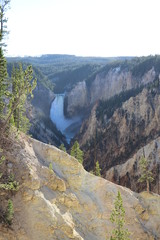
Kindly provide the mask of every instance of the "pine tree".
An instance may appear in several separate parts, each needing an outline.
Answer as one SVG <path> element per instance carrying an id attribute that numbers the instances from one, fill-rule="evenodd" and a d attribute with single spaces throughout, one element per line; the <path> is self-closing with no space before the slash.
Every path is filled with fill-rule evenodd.
<path id="1" fill-rule="evenodd" d="M 10 0 L 1 0 L 0 5 L 0 48 L 4 47 L 3 48 L 7 45 L 3 42 L 3 41 L 5 37 L 8 33 L 6 29 L 7 29 L 7 24 L 6 26 L 7 20 L 7 18 L 5 16 L 7 9 L 8 11 Z"/>
<path id="2" fill-rule="evenodd" d="M 49 165 L 49 168 L 50 172 L 53 172 L 53 166 L 51 162 Z"/>
<path id="3" fill-rule="evenodd" d="M 5 57 L 4 59 L 2 48 L 0 48 L 0 118 L 1 118 L 5 117 L 3 116 L 5 107 L 5 99 L 7 95 L 7 67 Z"/>
<path id="4" fill-rule="evenodd" d="M 64 144 L 61 144 L 59 147 L 59 149 L 65 152 L 66 152 L 66 148 L 65 148 Z"/>
<path id="5" fill-rule="evenodd" d="M 24 132 L 26 132 L 28 131 L 30 126 L 29 121 L 29 120 L 26 116 L 26 110 L 25 105 L 27 98 L 27 93 L 26 95 L 24 91 L 24 94 L 22 94 L 21 99 L 16 109 L 14 110 L 13 115 L 12 121 L 11 121 L 17 128 L 18 129 Z M 24 80 L 24 74 L 21 63 L 20 65 L 19 63 L 19 69 L 18 67 L 16 68 L 13 66 L 11 81 L 12 79 L 12 98 L 10 102 L 11 108 L 12 106 L 14 101 L 15 103 L 18 99 L 17 100 L 19 89 L 21 88 L 21 84 Z"/>
<path id="6" fill-rule="evenodd" d="M 122 198 L 120 193 L 119 190 L 115 201 L 114 204 L 115 207 L 111 214 L 110 221 L 115 224 L 115 227 L 112 232 L 112 237 L 111 235 L 110 240 L 127 240 L 131 239 L 129 237 L 130 234 L 127 229 L 124 228 L 125 220 L 125 210 L 124 210 Z"/>
<path id="7" fill-rule="evenodd" d="M 5 215 L 5 219 L 7 224 L 11 225 L 12 223 L 14 212 L 13 203 L 11 199 L 9 199 L 8 202 L 8 204 Z"/>
<path id="8" fill-rule="evenodd" d="M 19 68 L 13 69 L 12 76 L 12 92 L 9 104 L 9 109 L 7 117 L 4 122 L 1 133 L 5 132 L 6 129 L 10 121 L 13 122 L 15 126 L 19 129 L 24 131 L 27 129 L 27 125 L 29 122 L 26 117 L 25 114 L 25 105 L 24 105 L 27 99 L 27 95 L 33 97 L 32 91 L 33 91 L 36 85 L 36 79 L 33 80 L 33 71 L 31 66 L 28 66 L 26 70 L 24 72 L 20 63 Z"/>
<path id="9" fill-rule="evenodd" d="M 151 171 L 149 171 L 149 163 L 145 157 L 143 155 L 140 160 L 140 166 L 141 176 L 138 181 L 141 183 L 144 182 L 146 182 L 147 190 L 148 193 L 149 191 L 149 187 L 150 183 L 155 179 L 151 176 L 153 175 Z"/>
<path id="10" fill-rule="evenodd" d="M 99 162 L 97 160 L 96 163 L 94 174 L 97 176 L 101 176 L 101 169 L 99 165 Z"/>
<path id="11" fill-rule="evenodd" d="M 73 146 L 72 146 L 70 154 L 71 154 L 71 156 L 75 157 L 82 165 L 83 161 L 83 151 L 79 148 L 79 144 L 76 140 Z"/>
<path id="12" fill-rule="evenodd" d="M 1 0 L 0 5 L 0 119 L 4 118 L 4 111 L 6 106 L 5 102 L 8 95 L 9 94 L 7 90 L 8 89 L 7 76 L 7 67 L 6 60 L 3 54 L 3 49 L 5 45 L 3 41 L 7 33 L 6 28 L 7 19 L 5 18 L 5 14 L 8 8 L 10 0 Z"/>

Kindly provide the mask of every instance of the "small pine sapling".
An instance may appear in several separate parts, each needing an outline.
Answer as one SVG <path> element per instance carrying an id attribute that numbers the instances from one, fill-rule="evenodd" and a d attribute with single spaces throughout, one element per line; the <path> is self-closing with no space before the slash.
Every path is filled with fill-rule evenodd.
<path id="1" fill-rule="evenodd" d="M 64 144 L 61 144 L 59 148 L 61 150 L 65 152 L 66 152 L 66 148 L 65 148 Z"/>
<path id="2" fill-rule="evenodd" d="M 115 227 L 112 232 L 112 237 L 111 235 L 110 240 L 127 240 L 131 239 L 129 237 L 130 233 L 129 233 L 128 229 L 124 228 L 125 220 L 125 210 L 123 206 L 123 203 L 121 195 L 119 191 L 118 192 L 116 199 L 114 203 L 115 208 L 113 210 L 110 217 L 111 222 L 115 225 Z"/>
<path id="3" fill-rule="evenodd" d="M 79 148 L 79 144 L 76 140 L 73 146 L 72 146 L 70 154 L 71 154 L 71 156 L 75 157 L 82 165 L 83 161 L 83 151 Z"/>
<path id="4" fill-rule="evenodd" d="M 51 162 L 49 165 L 49 169 L 52 173 L 53 171 L 53 167 Z"/>
<path id="5" fill-rule="evenodd" d="M 8 202 L 8 204 L 5 215 L 5 220 L 8 225 L 11 225 L 12 224 L 14 212 L 13 203 L 11 199 L 9 199 Z"/>
<path id="6" fill-rule="evenodd" d="M 96 162 L 95 171 L 94 172 L 96 176 L 101 176 L 101 169 L 98 161 Z"/>

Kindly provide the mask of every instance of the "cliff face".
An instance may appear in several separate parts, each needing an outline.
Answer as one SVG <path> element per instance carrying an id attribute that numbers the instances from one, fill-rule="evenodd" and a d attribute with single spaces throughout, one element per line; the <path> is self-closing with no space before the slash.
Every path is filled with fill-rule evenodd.
<path id="1" fill-rule="evenodd" d="M 98 104 L 95 104 L 92 109 L 91 111 L 88 119 L 84 120 L 80 129 L 78 136 L 78 141 L 81 146 L 85 145 L 87 141 L 89 141 L 93 138 L 94 138 L 96 134 L 96 130 L 98 123 L 96 116 L 96 111 Z"/>
<path id="2" fill-rule="evenodd" d="M 118 67 L 110 67 L 109 70 L 103 70 L 99 73 L 97 73 L 90 84 L 91 85 L 86 85 L 85 82 L 78 83 L 68 94 L 67 96 L 66 107 L 66 111 L 67 115 L 72 116 L 76 114 L 77 109 L 86 109 L 86 107 L 91 106 L 98 100 L 106 100 L 124 91 L 125 91 L 153 82 L 156 76 L 156 73 L 153 66 L 151 69 L 143 74 L 143 76 L 139 77 L 140 76 L 135 77 L 132 72 L 131 70 L 121 68 L 121 66 L 116 66 Z"/>
<path id="3" fill-rule="evenodd" d="M 135 153 L 132 158 L 128 159 L 124 164 L 114 166 L 107 171 L 106 170 L 105 178 L 113 182 L 129 188 L 133 191 L 137 191 L 139 192 L 146 188 L 146 183 L 139 183 L 138 180 L 139 179 L 141 175 L 139 162 L 143 154 L 145 156 L 149 163 L 150 169 L 152 172 L 154 179 L 154 180 L 150 185 L 150 187 L 151 191 L 156 192 L 160 195 L 160 138 L 157 138 L 146 145 Z"/>
<path id="4" fill-rule="evenodd" d="M 91 86 L 90 94 L 91 96 L 91 103 L 93 103 L 97 100 L 99 99 L 104 100 L 108 99 L 113 96 L 121 92 L 122 91 L 128 90 L 136 86 L 137 84 L 137 82 L 133 78 L 131 74 L 131 72 L 125 71 L 121 71 L 120 67 L 116 67 L 118 68 L 111 68 L 107 74 L 104 73 L 98 74 L 97 75 Z"/>
<path id="5" fill-rule="evenodd" d="M 47 145 L 32 139 L 27 140 L 25 136 L 21 136 L 21 144 L 14 142 L 4 153 L 6 156 L 6 171 L 13 171 L 17 180 L 20 184 L 20 189 L 14 196 L 10 196 L 13 200 L 15 213 L 13 223 L 11 228 L 4 227 L 0 222 L 1 240 L 49 240 L 53 239 L 58 240 L 80 239 L 91 240 L 103 240 L 109 238 L 109 234 L 113 227 L 109 219 L 111 211 L 114 207 L 114 200 L 118 190 L 121 192 L 126 212 L 126 226 L 131 233 L 131 239 L 148 240 L 160 238 L 159 217 L 160 219 L 160 199 L 159 195 L 143 193 L 139 195 L 123 187 L 118 186 L 102 178 L 97 177 L 85 171 L 82 166 L 74 158 L 52 146 Z M 0 203 L 2 208 L 6 203 L 7 199 L 4 193 L 0 190 L 1 199 Z M 53 170 L 49 169 L 49 163 L 52 163 Z"/>
<path id="6" fill-rule="evenodd" d="M 75 115 L 85 107 L 86 108 L 88 104 L 88 100 L 87 91 L 86 83 L 84 80 L 83 82 L 79 82 L 72 90 L 69 94 L 68 93 L 65 99 L 65 112 L 68 117 L 73 117 L 71 116 Z"/>
<path id="7" fill-rule="evenodd" d="M 49 116 L 50 111 L 50 107 L 52 100 L 53 102 L 54 97 L 55 97 L 53 92 L 46 88 L 42 83 L 38 81 L 37 84 L 37 85 L 34 91 L 34 98 L 32 100 L 32 105 L 37 109 L 43 112 L 44 114 Z"/>
<path id="8" fill-rule="evenodd" d="M 104 123 L 100 124 L 95 117 L 95 112 L 94 110 L 89 121 L 81 128 L 82 137 L 80 136 L 81 141 L 80 142 L 82 147 L 85 152 L 85 158 L 84 165 L 87 170 L 93 169 L 96 159 L 98 160 L 102 169 L 102 172 L 105 177 L 105 172 L 110 168 L 116 165 L 121 164 L 127 161 L 140 147 L 144 146 L 152 140 L 157 138 L 160 134 L 160 96 L 158 91 L 152 92 L 145 89 L 135 97 L 132 97 L 122 105 L 122 107 L 116 110 L 111 118 Z M 92 117 L 94 117 L 94 123 L 95 125 L 91 127 L 95 130 L 94 135 L 90 133 L 90 125 Z"/>

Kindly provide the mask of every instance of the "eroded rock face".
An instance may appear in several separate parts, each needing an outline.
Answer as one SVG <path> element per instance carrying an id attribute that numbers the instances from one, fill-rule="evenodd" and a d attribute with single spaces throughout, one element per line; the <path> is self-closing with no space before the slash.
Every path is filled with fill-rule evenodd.
<path id="1" fill-rule="evenodd" d="M 108 180 L 121 185 L 129 188 L 133 191 L 137 191 L 139 192 L 145 189 L 146 189 L 146 183 L 139 183 L 138 180 L 139 179 L 141 175 L 139 162 L 142 156 L 146 156 L 145 157 L 148 161 L 149 162 L 150 170 L 153 174 L 154 181 L 151 183 L 150 188 L 152 192 L 155 192 L 160 194 L 160 179 L 159 174 L 160 176 L 160 138 L 157 138 L 146 145 L 142 148 L 136 153 L 135 153 L 133 157 L 129 159 L 123 164 L 114 166 L 107 171 L 106 172 L 105 178 Z"/>
<path id="2" fill-rule="evenodd" d="M 140 147 L 144 146 L 152 140 L 157 138 L 160 134 L 160 96 L 158 92 L 150 92 L 145 89 L 135 97 L 132 97 L 122 105 L 122 107 L 116 110 L 111 118 L 106 122 L 105 126 L 101 126 L 97 131 L 98 131 L 95 144 L 92 138 L 90 145 L 86 143 L 84 138 L 82 138 L 83 142 L 81 144 L 85 152 L 85 159 L 84 166 L 89 170 L 94 167 L 95 151 L 95 147 L 98 160 L 102 169 L 103 175 L 110 168 L 116 165 L 121 164 L 127 161 Z M 87 128 L 84 132 L 88 132 Z"/>
<path id="3" fill-rule="evenodd" d="M 24 135 L 21 139 L 23 146 L 14 145 L 6 154 L 7 161 L 14 169 L 16 180 L 20 182 L 20 190 L 12 197 L 15 211 L 12 229 L 8 229 L 0 223 L 0 240 L 55 240 L 67 240 L 71 239 L 80 240 L 103 240 L 109 237 L 113 227 L 109 219 L 111 211 L 114 207 L 114 200 L 118 190 L 121 192 L 126 213 L 126 221 L 128 230 L 131 232 L 131 239 L 147 240 L 154 239 L 158 239 L 160 235 L 159 221 L 160 215 L 160 196 L 153 194 L 145 194 L 139 195 L 126 188 L 116 185 L 102 178 L 93 175 L 85 171 L 82 165 L 75 159 L 64 152 L 52 146 L 47 145 L 32 139 L 27 140 Z M 50 163 L 52 163 L 53 169 L 49 168 Z"/>
<path id="4" fill-rule="evenodd" d="M 91 83 L 88 87 L 84 81 L 79 83 L 69 92 L 67 96 L 66 111 L 66 115 L 71 116 L 75 115 L 79 109 L 86 109 L 86 107 L 91 106 L 98 100 L 106 100 L 122 92 L 122 91 L 126 91 L 131 89 L 136 88 L 142 85 L 145 85 L 154 81 L 156 74 L 153 66 L 149 71 L 148 71 L 141 77 L 135 77 L 130 70 L 124 69 L 120 69 L 122 68 L 118 66 L 116 67 L 111 67 L 109 71 L 105 71 L 105 70 L 97 74 Z"/>
<path id="5" fill-rule="evenodd" d="M 131 72 L 125 71 L 121 71 L 120 67 L 116 67 L 118 68 L 110 69 L 110 71 L 106 74 L 102 73 L 97 75 L 91 86 L 91 103 L 94 103 L 97 99 L 106 100 L 115 95 L 123 91 L 124 91 L 128 90 L 136 86 L 137 82 L 133 78 L 131 74 Z"/>
<path id="6" fill-rule="evenodd" d="M 96 117 L 96 113 L 97 105 L 99 104 L 95 104 L 92 109 L 90 114 L 89 119 L 87 119 L 84 121 L 83 122 L 79 132 L 79 136 L 80 136 L 78 139 L 79 144 L 82 145 L 86 143 L 88 141 L 93 137 L 94 137 L 96 133 L 96 129 L 98 122 Z"/>
<path id="7" fill-rule="evenodd" d="M 84 107 L 86 108 L 88 104 L 88 100 L 87 91 L 86 83 L 84 80 L 83 82 L 79 82 L 66 97 L 65 100 L 65 112 L 68 117 L 73 117 L 71 116 L 78 114 Z"/>
<path id="8" fill-rule="evenodd" d="M 32 105 L 37 109 L 40 111 L 42 111 L 44 114 L 49 116 L 50 111 L 50 107 L 51 103 L 55 97 L 54 93 L 46 87 L 40 82 L 38 80 L 37 84 L 36 89 L 35 87 L 33 94 L 34 92 L 34 98 L 32 100 Z"/>

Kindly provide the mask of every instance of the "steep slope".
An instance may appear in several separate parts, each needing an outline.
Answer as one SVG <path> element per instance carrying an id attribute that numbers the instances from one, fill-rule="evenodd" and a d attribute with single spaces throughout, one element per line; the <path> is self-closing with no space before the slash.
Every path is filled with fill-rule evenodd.
<path id="1" fill-rule="evenodd" d="M 96 106 L 93 108 L 91 116 L 87 122 L 82 126 L 79 138 L 82 147 L 85 153 L 85 158 L 84 165 L 87 170 L 90 170 L 94 168 L 96 160 L 98 160 L 104 177 L 107 170 L 114 166 L 121 164 L 127 161 L 140 148 L 159 136 L 160 136 L 160 98 L 159 89 L 155 89 L 149 90 L 145 89 L 135 97 L 131 97 L 128 101 L 124 102 L 121 107 L 114 111 L 113 116 L 109 119 L 107 118 L 103 119 L 103 123 L 96 118 Z"/>
<path id="2" fill-rule="evenodd" d="M 54 147 L 37 141 L 32 139 L 27 139 L 26 136 L 21 136 L 21 141 L 11 142 L 8 147 L 9 139 L 3 142 L 3 148 L 5 145 L 6 165 L 6 171 L 13 171 L 17 180 L 20 184 L 20 190 L 15 194 L 10 196 L 13 200 L 15 212 L 12 227 L 8 228 L 1 223 L 0 228 L 1 233 L 0 240 L 52 240 L 70 240 L 68 239 L 103 240 L 107 238 L 113 226 L 109 219 L 111 211 L 114 206 L 114 200 L 118 190 L 121 192 L 126 213 L 126 219 L 127 227 L 131 233 L 131 239 L 148 240 L 160 238 L 160 229 L 159 225 L 160 211 L 160 197 L 157 195 L 144 193 L 139 195 L 123 187 L 118 186 L 102 178 L 97 177 L 85 171 L 82 166 L 74 158 Z M 5 206 L 7 197 L 4 192 L 0 191 L 1 199 L 0 204 L 2 210 Z M 53 172 L 48 166 L 52 162 Z"/>

